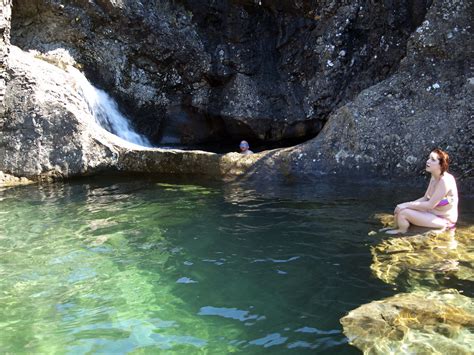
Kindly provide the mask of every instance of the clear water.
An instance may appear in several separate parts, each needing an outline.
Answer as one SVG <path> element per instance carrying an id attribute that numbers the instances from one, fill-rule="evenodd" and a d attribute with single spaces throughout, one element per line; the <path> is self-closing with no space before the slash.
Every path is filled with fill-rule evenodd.
<path id="1" fill-rule="evenodd" d="M 389 212 L 396 201 L 400 200 L 400 192 L 383 186 L 331 184 L 280 186 L 271 186 L 258 190 L 241 185 L 165 183 L 149 179 L 128 178 L 121 180 L 96 179 L 41 187 L 33 186 L 3 190 L 0 197 L 0 353 L 115 353 L 119 354 L 194 353 L 296 354 L 309 353 L 357 354 L 344 337 L 339 321 L 348 311 L 370 301 L 392 295 L 397 292 L 371 275 L 369 246 L 375 239 L 367 233 L 380 227 L 371 215 L 378 212 Z M 461 212 L 461 218 L 472 218 L 472 211 Z M 407 196 L 413 197 L 413 191 L 402 191 Z"/>

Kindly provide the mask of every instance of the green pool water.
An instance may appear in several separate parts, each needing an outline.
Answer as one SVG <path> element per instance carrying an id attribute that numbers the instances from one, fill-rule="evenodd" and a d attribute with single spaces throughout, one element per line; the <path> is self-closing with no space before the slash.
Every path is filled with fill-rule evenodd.
<path id="1" fill-rule="evenodd" d="M 132 177 L 118 180 L 103 178 L 40 187 L 35 186 L 7 189 L 0 192 L 0 353 L 48 353 L 87 354 L 91 353 L 142 354 L 170 353 L 183 354 L 269 353 L 276 354 L 326 353 L 357 354 L 357 350 L 348 344 L 338 320 L 348 311 L 370 301 L 392 295 L 398 292 L 372 276 L 370 269 L 371 258 L 369 246 L 377 238 L 367 233 L 380 227 L 372 216 L 376 212 L 388 212 L 401 197 L 419 197 L 420 191 L 396 191 L 385 186 L 351 185 L 330 183 L 276 186 L 254 189 L 242 184 L 191 183 L 187 182 L 172 183 L 148 179 Z M 466 210 L 461 216 L 470 218 L 473 211 Z"/>

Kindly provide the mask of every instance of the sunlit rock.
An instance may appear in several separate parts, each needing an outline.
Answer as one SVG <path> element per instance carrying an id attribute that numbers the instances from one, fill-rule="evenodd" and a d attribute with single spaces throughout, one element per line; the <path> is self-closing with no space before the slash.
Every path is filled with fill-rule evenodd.
<path id="1" fill-rule="evenodd" d="M 474 302 L 471 298 L 461 295 L 454 290 L 428 292 L 422 291 L 399 294 L 383 300 L 371 302 L 351 311 L 341 319 L 345 335 L 349 338 L 349 342 L 367 354 L 472 354 L 472 344 L 474 344 Z"/>
<path id="2" fill-rule="evenodd" d="M 70 66 L 74 63 L 67 53 L 60 51 L 40 55 L 36 52 L 25 52 L 12 45 L 9 65 L 11 73 L 5 103 L 9 115 L 0 119 L 1 137 L 4 143 L 0 148 L 0 170 L 13 176 L 23 176 L 33 180 L 65 178 L 102 172 L 144 173 L 205 175 L 216 178 L 241 176 L 254 166 L 265 153 L 248 155 L 233 153 L 225 155 L 202 151 L 188 151 L 168 149 L 154 149 L 133 144 L 108 132 L 98 124 L 89 103 L 79 89 L 81 84 L 77 79 L 78 71 Z M 6 184 L 8 179 L 3 179 L 0 184 Z M 9 179 L 9 184 L 15 180 Z"/>
<path id="3" fill-rule="evenodd" d="M 469 227 L 459 227 L 455 230 L 440 232 L 433 231 L 415 235 L 396 238 L 388 238 L 372 248 L 373 261 L 371 268 L 374 274 L 383 281 L 390 284 L 403 286 L 410 289 L 429 288 L 439 288 L 453 283 L 460 280 L 474 282 L 474 250 L 472 243 L 474 232 L 474 226 Z"/>
<path id="4" fill-rule="evenodd" d="M 245 174 L 258 174 L 258 164 L 259 160 L 272 154 L 271 150 L 270 152 L 264 152 L 266 153 L 244 155 L 237 153 L 231 153 L 224 155 L 220 158 L 220 166 L 221 172 L 224 177 L 232 177 L 241 176 Z"/>
<path id="5" fill-rule="evenodd" d="M 8 174 L 6 174 L 1 171 L 0 172 L 0 187 L 7 187 L 21 185 L 25 185 L 33 183 L 34 182 L 24 177 L 18 177 Z"/>
<path id="6" fill-rule="evenodd" d="M 0 118 L 0 170 L 15 176 L 22 176 L 37 180 L 51 178 L 58 178 L 89 174 L 107 169 L 112 169 L 116 162 L 119 149 L 127 144 L 98 125 L 91 113 L 87 103 L 78 90 L 77 83 L 72 75 L 60 67 L 63 65 L 54 65 L 44 60 L 39 59 L 36 53 L 27 53 L 11 45 L 8 62 L 9 76 L 4 103 L 6 114 Z"/>
<path id="7" fill-rule="evenodd" d="M 68 51 L 62 48 L 60 48 L 44 53 L 37 51 L 30 51 L 36 58 L 41 59 L 50 63 L 58 67 L 58 68 L 66 70 L 70 66 L 76 66 L 78 65 L 75 60 Z"/>
<path id="8" fill-rule="evenodd" d="M 374 215 L 374 219 L 378 220 L 382 224 L 384 228 L 389 228 L 394 226 L 394 218 L 393 214 L 382 213 L 378 213 Z"/>

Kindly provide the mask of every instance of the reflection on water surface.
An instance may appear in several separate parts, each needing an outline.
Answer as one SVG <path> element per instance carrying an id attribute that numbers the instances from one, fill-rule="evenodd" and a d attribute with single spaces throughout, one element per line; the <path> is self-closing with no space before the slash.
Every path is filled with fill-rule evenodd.
<path id="1" fill-rule="evenodd" d="M 148 179 L 107 181 L 102 178 L 41 187 L 33 186 L 5 190 L 0 193 L 0 347 L 2 352 L 83 353 L 93 352 L 122 353 L 154 353 L 161 349 L 173 353 L 197 352 L 224 353 L 239 351 L 245 353 L 322 353 L 357 354 L 342 333 L 339 318 L 363 303 L 395 294 L 393 288 L 370 275 L 371 256 L 369 246 L 378 236 L 368 236 L 368 232 L 379 227 L 371 216 L 378 211 L 388 211 L 401 197 L 387 187 L 351 186 L 334 184 L 275 186 L 257 190 L 242 185 L 180 184 L 165 183 Z M 413 191 L 405 191 L 406 196 L 413 196 Z"/>

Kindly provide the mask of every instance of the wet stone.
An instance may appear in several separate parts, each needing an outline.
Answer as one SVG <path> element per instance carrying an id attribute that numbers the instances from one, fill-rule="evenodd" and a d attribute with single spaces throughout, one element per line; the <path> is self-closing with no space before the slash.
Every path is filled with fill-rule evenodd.
<path id="1" fill-rule="evenodd" d="M 408 290 L 423 289 L 433 290 L 455 286 L 459 289 L 459 284 L 466 283 L 473 285 L 474 279 L 474 248 L 471 243 L 474 233 L 474 226 L 469 227 L 459 227 L 455 230 L 437 233 L 432 231 L 421 234 L 386 239 L 371 248 L 373 259 L 371 267 L 374 275 L 386 283 L 404 287 Z"/>
<path id="2" fill-rule="evenodd" d="M 440 291 L 420 291 L 398 294 L 392 297 L 379 301 L 374 301 L 349 312 L 341 321 L 345 334 L 348 338 L 350 343 L 358 348 L 366 354 L 412 353 L 417 354 L 472 354 L 471 347 L 474 342 L 474 303 L 473 299 L 459 294 L 455 289 Z"/>

